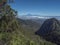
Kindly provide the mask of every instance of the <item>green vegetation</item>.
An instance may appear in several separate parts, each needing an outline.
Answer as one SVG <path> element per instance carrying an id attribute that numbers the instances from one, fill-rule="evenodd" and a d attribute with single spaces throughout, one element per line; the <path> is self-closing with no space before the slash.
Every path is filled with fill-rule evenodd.
<path id="1" fill-rule="evenodd" d="M 27 28 L 22 27 L 21 23 L 17 20 L 16 15 L 17 15 L 17 11 L 16 11 L 9 6 L 11 5 L 6 4 L 6 5 L 1 7 L 0 10 L 0 45 L 56 45 L 52 43 L 44 40 L 45 39 L 42 39 L 34 34 L 33 30 L 32 32 L 33 29 L 29 28 L 25 27 Z"/>

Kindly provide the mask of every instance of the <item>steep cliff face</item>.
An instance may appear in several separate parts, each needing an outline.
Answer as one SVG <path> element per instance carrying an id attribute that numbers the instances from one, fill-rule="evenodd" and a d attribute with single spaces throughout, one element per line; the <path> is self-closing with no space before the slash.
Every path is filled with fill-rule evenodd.
<path id="1" fill-rule="evenodd" d="M 42 25 L 40 29 L 36 32 L 34 33 L 36 34 L 43 37 L 43 38 L 47 40 L 55 43 L 60 44 L 60 24 L 58 20 L 54 18 L 50 18 L 52 19 L 47 19 Z"/>

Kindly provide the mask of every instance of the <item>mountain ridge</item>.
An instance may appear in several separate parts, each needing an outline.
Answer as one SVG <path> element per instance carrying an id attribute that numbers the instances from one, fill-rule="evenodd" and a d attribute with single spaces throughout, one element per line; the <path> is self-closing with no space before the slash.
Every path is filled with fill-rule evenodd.
<path id="1" fill-rule="evenodd" d="M 48 19 L 44 22 L 39 30 L 34 33 L 36 34 L 43 37 L 45 39 L 54 43 L 58 43 L 56 44 L 60 45 L 60 37 L 59 39 L 60 32 L 59 34 L 60 30 L 60 23 L 57 19 L 53 18 L 49 19 Z"/>

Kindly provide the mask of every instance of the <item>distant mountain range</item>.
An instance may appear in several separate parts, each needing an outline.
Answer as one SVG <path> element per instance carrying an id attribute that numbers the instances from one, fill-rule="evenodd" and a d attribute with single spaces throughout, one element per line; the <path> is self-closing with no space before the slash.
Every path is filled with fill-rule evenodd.
<path id="1" fill-rule="evenodd" d="M 30 20 L 40 24 L 44 24 L 43 23 L 46 19 L 55 18 L 59 20 L 60 20 L 60 16 L 46 16 L 34 15 L 29 14 L 27 15 L 19 16 L 20 19 L 26 20 Z"/>
<path id="2" fill-rule="evenodd" d="M 19 16 L 19 18 L 24 19 L 44 19 L 55 18 L 60 20 L 60 16 L 44 16 L 38 15 L 34 15 L 28 14 L 30 15 L 25 15 Z"/>

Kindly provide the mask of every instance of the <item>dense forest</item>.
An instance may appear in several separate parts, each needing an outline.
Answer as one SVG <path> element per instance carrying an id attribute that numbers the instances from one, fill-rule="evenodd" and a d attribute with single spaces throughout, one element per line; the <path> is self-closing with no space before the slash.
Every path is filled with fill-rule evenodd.
<path id="1" fill-rule="evenodd" d="M 18 19 L 17 16 L 17 11 L 14 10 L 16 9 L 12 9 L 10 5 L 6 2 L 8 2 L 8 0 L 0 0 L 1 1 L 0 4 L 1 2 L 0 9 L 0 45 L 57 45 L 51 42 L 47 41 L 41 37 L 37 35 L 35 35 L 35 33 L 34 29 L 35 23 L 37 26 L 37 23 L 33 22 L 34 21 L 30 22 L 32 21 L 28 22 L 30 21 L 25 21 L 21 19 Z M 23 27 L 23 24 L 28 25 L 29 25 L 30 26 Z M 3 2 L 3 3 L 2 4 L 2 2 Z M 25 22 L 25 23 L 24 24 L 24 22 Z M 29 23 L 30 24 L 28 24 L 28 23 Z M 34 25 L 31 25 L 32 24 Z M 32 27 L 31 28 L 31 26 L 32 26 Z M 35 28 L 36 28 L 36 27 L 35 26 Z"/>

